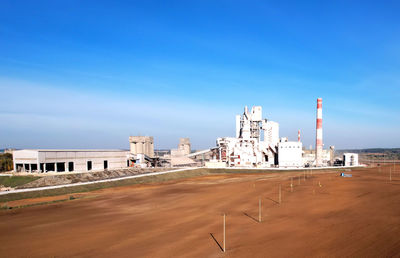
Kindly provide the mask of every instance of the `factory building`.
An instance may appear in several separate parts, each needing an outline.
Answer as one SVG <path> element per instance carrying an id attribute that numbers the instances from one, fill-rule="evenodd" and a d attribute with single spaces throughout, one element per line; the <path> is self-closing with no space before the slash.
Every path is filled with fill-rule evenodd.
<path id="1" fill-rule="evenodd" d="M 134 167 L 134 166 L 139 167 L 145 168 L 146 167 L 154 166 L 154 138 L 151 136 L 130 136 L 129 139 L 130 150 L 129 157 L 129 166 Z"/>
<path id="2" fill-rule="evenodd" d="M 344 166 L 357 166 L 359 165 L 358 158 L 358 154 L 354 153 L 344 153 L 343 156 L 343 160 Z"/>
<path id="3" fill-rule="evenodd" d="M 191 153 L 191 148 L 190 139 L 188 138 L 180 138 L 179 142 L 178 147 L 177 149 L 171 149 L 171 156 L 183 156 L 187 155 Z"/>
<path id="4" fill-rule="evenodd" d="M 143 154 L 149 157 L 149 158 L 153 158 L 154 156 L 154 140 L 152 136 L 131 136 L 129 137 L 130 149 L 130 153 L 134 155 L 141 154 Z"/>
<path id="5" fill-rule="evenodd" d="M 311 167 L 316 166 L 316 156 L 315 152 L 317 152 L 313 149 L 309 150 L 304 149 L 302 154 L 303 164 L 306 167 Z M 331 163 L 332 157 L 331 155 L 333 154 L 331 150 L 328 150 L 322 149 L 321 153 L 320 151 L 321 166 L 327 166 L 332 164 L 333 166 L 333 162 Z"/>
<path id="6" fill-rule="evenodd" d="M 188 157 L 191 152 L 191 148 L 190 139 L 188 138 L 180 138 L 179 142 L 178 147 L 177 149 L 171 149 L 170 162 L 171 167 L 188 167 L 197 166 L 198 164 L 196 161 L 189 157 Z"/>
<path id="7" fill-rule="evenodd" d="M 246 106 L 243 115 L 236 115 L 236 137 L 225 137 L 217 139 L 218 155 L 218 161 L 224 163 L 229 167 L 269 167 L 278 165 L 278 154 L 279 132 L 279 124 L 262 118 L 262 106 L 253 106 L 250 112 Z M 220 167 L 219 163 L 214 165 Z"/>
<path id="8" fill-rule="evenodd" d="M 57 172 L 86 171 L 112 169 L 127 167 L 150 167 L 165 166 L 178 167 L 201 166 L 220 168 L 226 167 L 263 168 L 292 168 L 333 166 L 334 150 L 332 145 L 329 150 L 323 150 L 322 129 L 322 98 L 317 98 L 316 135 L 315 150 L 305 150 L 300 139 L 300 129 L 297 141 L 289 141 L 287 137 L 279 138 L 279 123 L 262 118 L 262 106 L 253 106 L 250 111 L 246 106 L 242 115 L 236 115 L 235 121 L 236 125 L 235 132 L 235 137 L 225 137 L 217 138 L 216 145 L 218 146 L 209 149 L 192 152 L 189 138 L 180 138 L 178 148 L 163 152 L 164 156 L 154 155 L 154 139 L 150 136 L 129 136 L 130 151 L 116 150 L 20 150 L 14 151 L 14 165 L 15 171 L 44 172 L 52 171 Z M 358 155 L 354 153 L 344 153 L 343 160 L 345 166 L 358 166 Z"/>
<path id="9" fill-rule="evenodd" d="M 287 168 L 318 167 L 333 166 L 334 147 L 332 145 L 329 150 L 323 150 L 322 117 L 322 99 L 318 97 L 317 102 L 315 150 L 303 150 L 302 142 L 300 140 L 300 129 L 298 132 L 298 137 L 297 141 L 290 141 L 286 138 L 279 138 L 279 123 L 262 118 L 262 106 L 253 106 L 250 112 L 246 106 L 243 113 L 244 114 L 236 116 L 236 132 L 235 137 L 223 137 L 217 139 L 217 148 L 213 150 L 214 158 L 205 164 L 209 167 L 274 167 Z M 354 155 L 347 158 L 353 166 L 358 164 L 357 158 Z"/>
<path id="10" fill-rule="evenodd" d="M 280 168 L 284 168 L 303 167 L 302 150 L 302 143 L 299 141 L 290 141 L 285 137 L 286 138 L 282 138 L 278 144 L 278 163 Z"/>
<path id="11" fill-rule="evenodd" d="M 120 150 L 59 150 L 31 149 L 33 150 L 26 149 L 24 150 L 16 150 L 13 152 L 14 172 L 35 172 L 39 173 L 48 172 L 70 172 L 77 171 L 77 172 L 124 168 L 128 166 L 128 151 Z"/>

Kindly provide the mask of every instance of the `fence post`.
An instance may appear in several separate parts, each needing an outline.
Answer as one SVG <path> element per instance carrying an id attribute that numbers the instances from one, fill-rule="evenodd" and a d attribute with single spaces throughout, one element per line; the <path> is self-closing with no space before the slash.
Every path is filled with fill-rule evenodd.
<path id="1" fill-rule="evenodd" d="M 226 233 L 225 235 L 226 231 L 226 227 L 225 225 L 226 219 L 226 215 L 224 212 L 223 223 L 223 252 L 227 251 L 226 250 Z"/>
<path id="2" fill-rule="evenodd" d="M 291 177 L 291 186 L 290 184 L 291 188 L 291 192 L 293 192 L 293 177 Z"/>

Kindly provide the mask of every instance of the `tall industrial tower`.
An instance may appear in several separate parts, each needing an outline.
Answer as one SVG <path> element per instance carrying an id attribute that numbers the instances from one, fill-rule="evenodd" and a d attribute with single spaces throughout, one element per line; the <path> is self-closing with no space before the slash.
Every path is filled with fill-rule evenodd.
<path id="1" fill-rule="evenodd" d="M 322 166 L 322 160 L 323 142 L 322 123 L 322 98 L 318 98 L 317 101 L 317 110 L 316 129 L 316 146 L 315 151 L 316 166 Z"/>

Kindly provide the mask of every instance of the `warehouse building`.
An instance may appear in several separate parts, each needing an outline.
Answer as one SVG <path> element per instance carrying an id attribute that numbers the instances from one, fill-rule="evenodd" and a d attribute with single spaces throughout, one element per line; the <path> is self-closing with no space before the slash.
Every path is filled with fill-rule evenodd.
<path id="1" fill-rule="evenodd" d="M 13 152 L 14 172 L 34 172 L 38 173 L 49 172 L 71 172 L 75 171 L 79 172 L 123 168 L 128 166 L 128 151 L 120 150 L 48 150 L 34 149 L 30 150 L 27 149 L 23 150 L 17 150 Z"/>

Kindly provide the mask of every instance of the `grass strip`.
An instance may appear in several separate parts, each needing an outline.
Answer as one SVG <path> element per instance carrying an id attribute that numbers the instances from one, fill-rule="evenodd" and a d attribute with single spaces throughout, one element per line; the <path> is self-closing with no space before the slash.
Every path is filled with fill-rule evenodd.
<path id="1" fill-rule="evenodd" d="M 18 186 L 23 185 L 41 178 L 42 177 L 32 176 L 1 176 L 0 179 L 0 185 L 3 185 L 7 187 L 14 187 Z"/>

